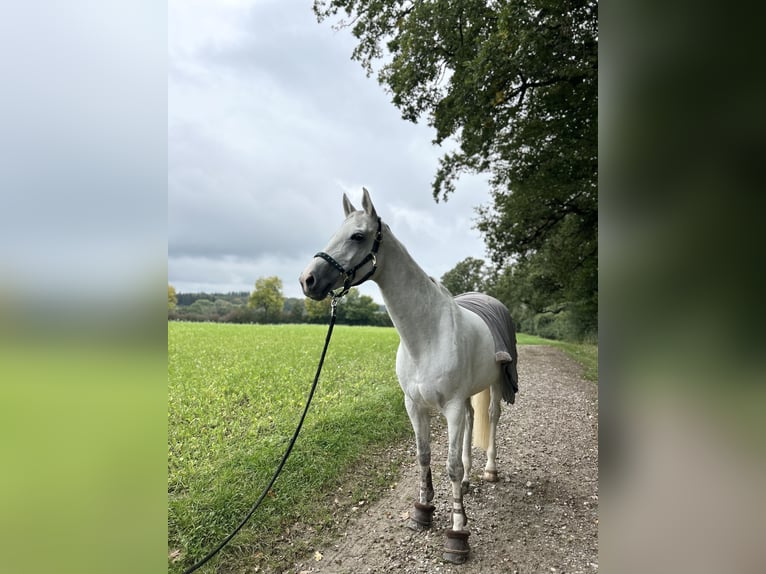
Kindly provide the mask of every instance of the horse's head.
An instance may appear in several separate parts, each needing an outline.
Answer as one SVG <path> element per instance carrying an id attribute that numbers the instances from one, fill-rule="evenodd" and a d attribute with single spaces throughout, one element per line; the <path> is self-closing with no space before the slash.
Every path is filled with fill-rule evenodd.
<path id="1" fill-rule="evenodd" d="M 343 198 L 343 206 L 346 218 L 322 252 L 318 253 L 302 273 L 299 279 L 304 295 L 316 300 L 322 300 L 331 292 L 342 287 L 345 291 L 371 277 L 377 267 L 378 249 L 381 239 L 381 224 L 367 190 L 363 188 L 362 211 L 357 211 L 344 193 Z"/>

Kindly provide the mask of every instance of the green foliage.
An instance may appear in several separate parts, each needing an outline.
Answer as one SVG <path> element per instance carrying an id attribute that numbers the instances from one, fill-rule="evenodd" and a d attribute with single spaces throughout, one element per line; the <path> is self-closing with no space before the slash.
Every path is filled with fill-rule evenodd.
<path id="1" fill-rule="evenodd" d="M 209 317 L 201 316 L 199 320 L 206 321 L 213 321 L 242 324 L 251 324 L 259 322 L 263 317 L 262 313 L 244 305 L 240 305 L 232 308 L 227 314 L 222 317 L 214 316 Z"/>
<path id="2" fill-rule="evenodd" d="M 337 25 L 349 27 L 359 42 L 352 55 L 372 74 L 374 62 L 383 60 L 377 75 L 406 119 L 414 122 L 424 117 L 436 131 L 435 144 L 454 137 L 459 148 L 443 155 L 432 184 L 434 199 L 447 199 L 461 173 L 490 173 L 493 204 L 480 209 L 478 223 L 498 273 L 507 273 L 512 265 L 520 265 L 526 298 L 517 301 L 539 312 L 546 308 L 567 308 L 575 333 L 594 332 L 597 326 L 597 225 L 598 203 L 597 174 L 597 103 L 598 12 L 596 0 L 530 0 L 491 2 L 483 0 L 434 0 L 426 3 L 401 0 L 315 0 L 314 9 L 319 20 L 344 14 L 349 18 Z"/>
<path id="3" fill-rule="evenodd" d="M 457 264 L 454 268 L 443 275 L 441 282 L 455 295 L 469 291 L 482 291 L 494 296 L 504 302 L 510 311 L 518 330 L 550 339 L 577 341 L 595 338 L 598 326 L 590 321 L 595 319 L 597 311 L 597 298 L 594 292 L 590 300 L 576 301 L 570 285 L 557 277 L 554 272 L 560 262 L 553 260 L 540 264 L 540 257 L 529 258 L 506 268 L 499 273 L 493 268 L 485 265 L 484 261 L 469 257 Z"/>
<path id="4" fill-rule="evenodd" d="M 205 315 L 212 315 L 215 309 L 215 305 L 213 301 L 211 301 L 204 299 L 199 299 L 189 306 L 189 311 L 196 314 Z"/>
<path id="5" fill-rule="evenodd" d="M 534 332 L 544 338 L 560 340 L 571 340 L 576 338 L 576 334 L 572 331 L 573 328 L 571 318 L 571 313 L 564 311 L 557 313 L 553 313 L 549 312 L 536 314 L 533 319 L 534 325 Z"/>
<path id="6" fill-rule="evenodd" d="M 598 296 L 596 290 L 577 295 L 575 284 L 578 273 L 587 271 L 584 265 L 575 270 L 568 280 L 563 276 L 564 271 L 555 257 L 547 257 L 547 250 L 523 260 L 495 274 L 489 292 L 507 305 L 520 331 L 551 338 L 578 341 L 595 338 L 597 331 Z M 592 268 L 587 272 L 593 275 L 587 279 L 597 282 L 597 269 Z"/>
<path id="7" fill-rule="evenodd" d="M 453 295 L 457 295 L 472 291 L 477 291 L 482 292 L 486 291 L 488 273 L 483 260 L 468 257 L 460 262 L 452 269 L 446 272 L 441 278 L 441 282 Z"/>
<path id="8" fill-rule="evenodd" d="M 259 319 L 259 312 L 246 306 L 250 295 L 250 292 L 232 292 L 228 293 L 177 293 L 177 305 L 168 314 L 169 319 L 192 321 L 205 321 L 243 323 L 253 323 Z"/>
<path id="9" fill-rule="evenodd" d="M 283 321 L 291 323 L 300 323 L 304 322 L 306 312 L 305 309 L 305 304 L 303 299 L 291 298 L 286 298 L 283 310 Z"/>
<path id="10" fill-rule="evenodd" d="M 203 292 L 193 293 L 177 293 L 177 304 L 180 306 L 188 306 L 198 299 L 205 299 L 213 301 L 217 299 L 222 299 L 232 303 L 232 305 L 237 306 L 246 304 L 251 293 L 247 291 L 243 291 L 239 292 L 219 293 L 207 293 Z"/>
<path id="11" fill-rule="evenodd" d="M 364 295 L 360 295 L 357 288 L 351 288 L 345 297 L 341 299 L 338 305 L 338 322 L 353 325 L 383 325 L 387 316 L 385 313 L 381 313 L 378 306 L 371 297 Z"/>
<path id="12" fill-rule="evenodd" d="M 174 310 L 177 304 L 177 297 L 175 288 L 172 285 L 168 284 L 168 311 Z"/>
<path id="13" fill-rule="evenodd" d="M 232 303 L 223 299 L 216 299 L 214 302 L 214 307 L 216 314 L 220 316 L 224 316 L 232 310 L 233 310 L 234 306 Z"/>
<path id="14" fill-rule="evenodd" d="M 255 289 L 251 294 L 248 302 L 248 306 L 261 311 L 264 322 L 276 322 L 280 319 L 285 302 L 285 298 L 282 293 L 283 284 L 280 278 L 276 276 L 259 278 L 255 281 Z"/>
<path id="15" fill-rule="evenodd" d="M 597 238 L 595 234 L 589 239 L 584 238 L 584 231 L 575 217 L 566 217 L 558 228 L 552 232 L 549 240 L 538 249 L 523 256 L 515 263 L 504 268 L 496 279 L 496 294 L 511 307 L 522 303 L 532 315 L 543 313 L 568 311 L 567 320 L 572 324 L 567 330 L 573 338 L 578 339 L 597 332 L 598 296 Z"/>
<path id="16" fill-rule="evenodd" d="M 330 312 L 331 298 L 328 297 L 320 301 L 317 301 L 307 298 L 304 303 L 307 319 L 310 322 L 325 322 L 329 320 Z"/>
<path id="17" fill-rule="evenodd" d="M 179 572 L 204 555 L 239 522 L 271 476 L 300 417 L 312 381 L 326 332 L 324 326 L 195 324 L 177 322 L 168 324 L 168 552 L 180 551 L 180 561 L 169 563 L 169 572 Z M 319 501 L 322 493 L 337 488 L 338 477 L 371 448 L 409 435 L 410 429 L 394 369 L 398 337 L 394 329 L 338 326 L 335 331 L 314 400 L 296 446 L 281 475 L 255 517 L 223 551 L 217 563 L 229 564 L 242 554 L 265 571 L 281 571 L 289 565 L 274 566 L 280 553 L 269 551 L 279 544 L 282 532 L 297 521 L 319 529 L 329 517 Z"/>

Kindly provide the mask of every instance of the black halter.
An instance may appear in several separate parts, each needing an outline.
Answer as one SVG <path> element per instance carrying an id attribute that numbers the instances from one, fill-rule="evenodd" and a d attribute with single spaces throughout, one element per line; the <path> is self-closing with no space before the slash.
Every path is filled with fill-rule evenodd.
<path id="1" fill-rule="evenodd" d="M 315 256 L 323 259 L 340 272 L 344 277 L 344 283 L 342 288 L 339 293 L 333 292 L 333 299 L 339 299 L 347 294 L 351 287 L 357 286 L 368 280 L 375 272 L 377 268 L 376 256 L 382 239 L 382 224 L 380 216 L 378 219 L 378 227 L 371 251 L 355 266 L 348 271 L 330 255 L 324 252 L 318 252 Z M 371 260 L 373 268 L 363 277 L 358 282 L 354 283 L 354 279 L 357 271 Z"/>

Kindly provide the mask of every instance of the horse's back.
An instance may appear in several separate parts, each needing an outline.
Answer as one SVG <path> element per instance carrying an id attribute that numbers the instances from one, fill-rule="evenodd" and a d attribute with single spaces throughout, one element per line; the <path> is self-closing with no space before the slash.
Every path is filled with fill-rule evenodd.
<path id="1" fill-rule="evenodd" d="M 469 396 L 477 393 L 500 381 L 500 368 L 495 359 L 495 343 L 490 329 L 485 321 L 480 316 L 468 309 L 458 306 L 461 316 L 462 328 L 457 332 L 462 352 L 459 361 L 461 365 L 461 377 L 470 382 Z"/>
<path id="2" fill-rule="evenodd" d="M 515 395 L 518 390 L 518 377 L 516 365 L 518 359 L 515 327 L 509 311 L 503 303 L 492 297 L 482 293 L 470 292 L 455 297 L 456 304 L 467 313 L 478 317 L 490 333 L 493 359 L 502 369 L 501 387 L 503 399 L 510 403 L 515 402 Z"/>

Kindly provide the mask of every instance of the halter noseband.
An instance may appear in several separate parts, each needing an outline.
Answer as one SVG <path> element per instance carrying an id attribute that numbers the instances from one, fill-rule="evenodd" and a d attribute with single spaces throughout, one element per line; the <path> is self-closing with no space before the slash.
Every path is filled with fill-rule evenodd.
<path id="1" fill-rule="evenodd" d="M 378 227 L 371 251 L 355 266 L 348 271 L 330 255 L 324 252 L 318 252 L 314 257 L 322 258 L 337 270 L 344 276 L 344 283 L 342 288 L 339 293 L 333 291 L 333 300 L 339 299 L 347 294 L 351 287 L 357 286 L 368 280 L 375 272 L 377 268 L 376 256 L 382 239 L 382 225 L 381 218 L 378 216 Z M 357 271 L 371 260 L 372 268 L 362 279 L 355 283 L 353 282 Z"/>

